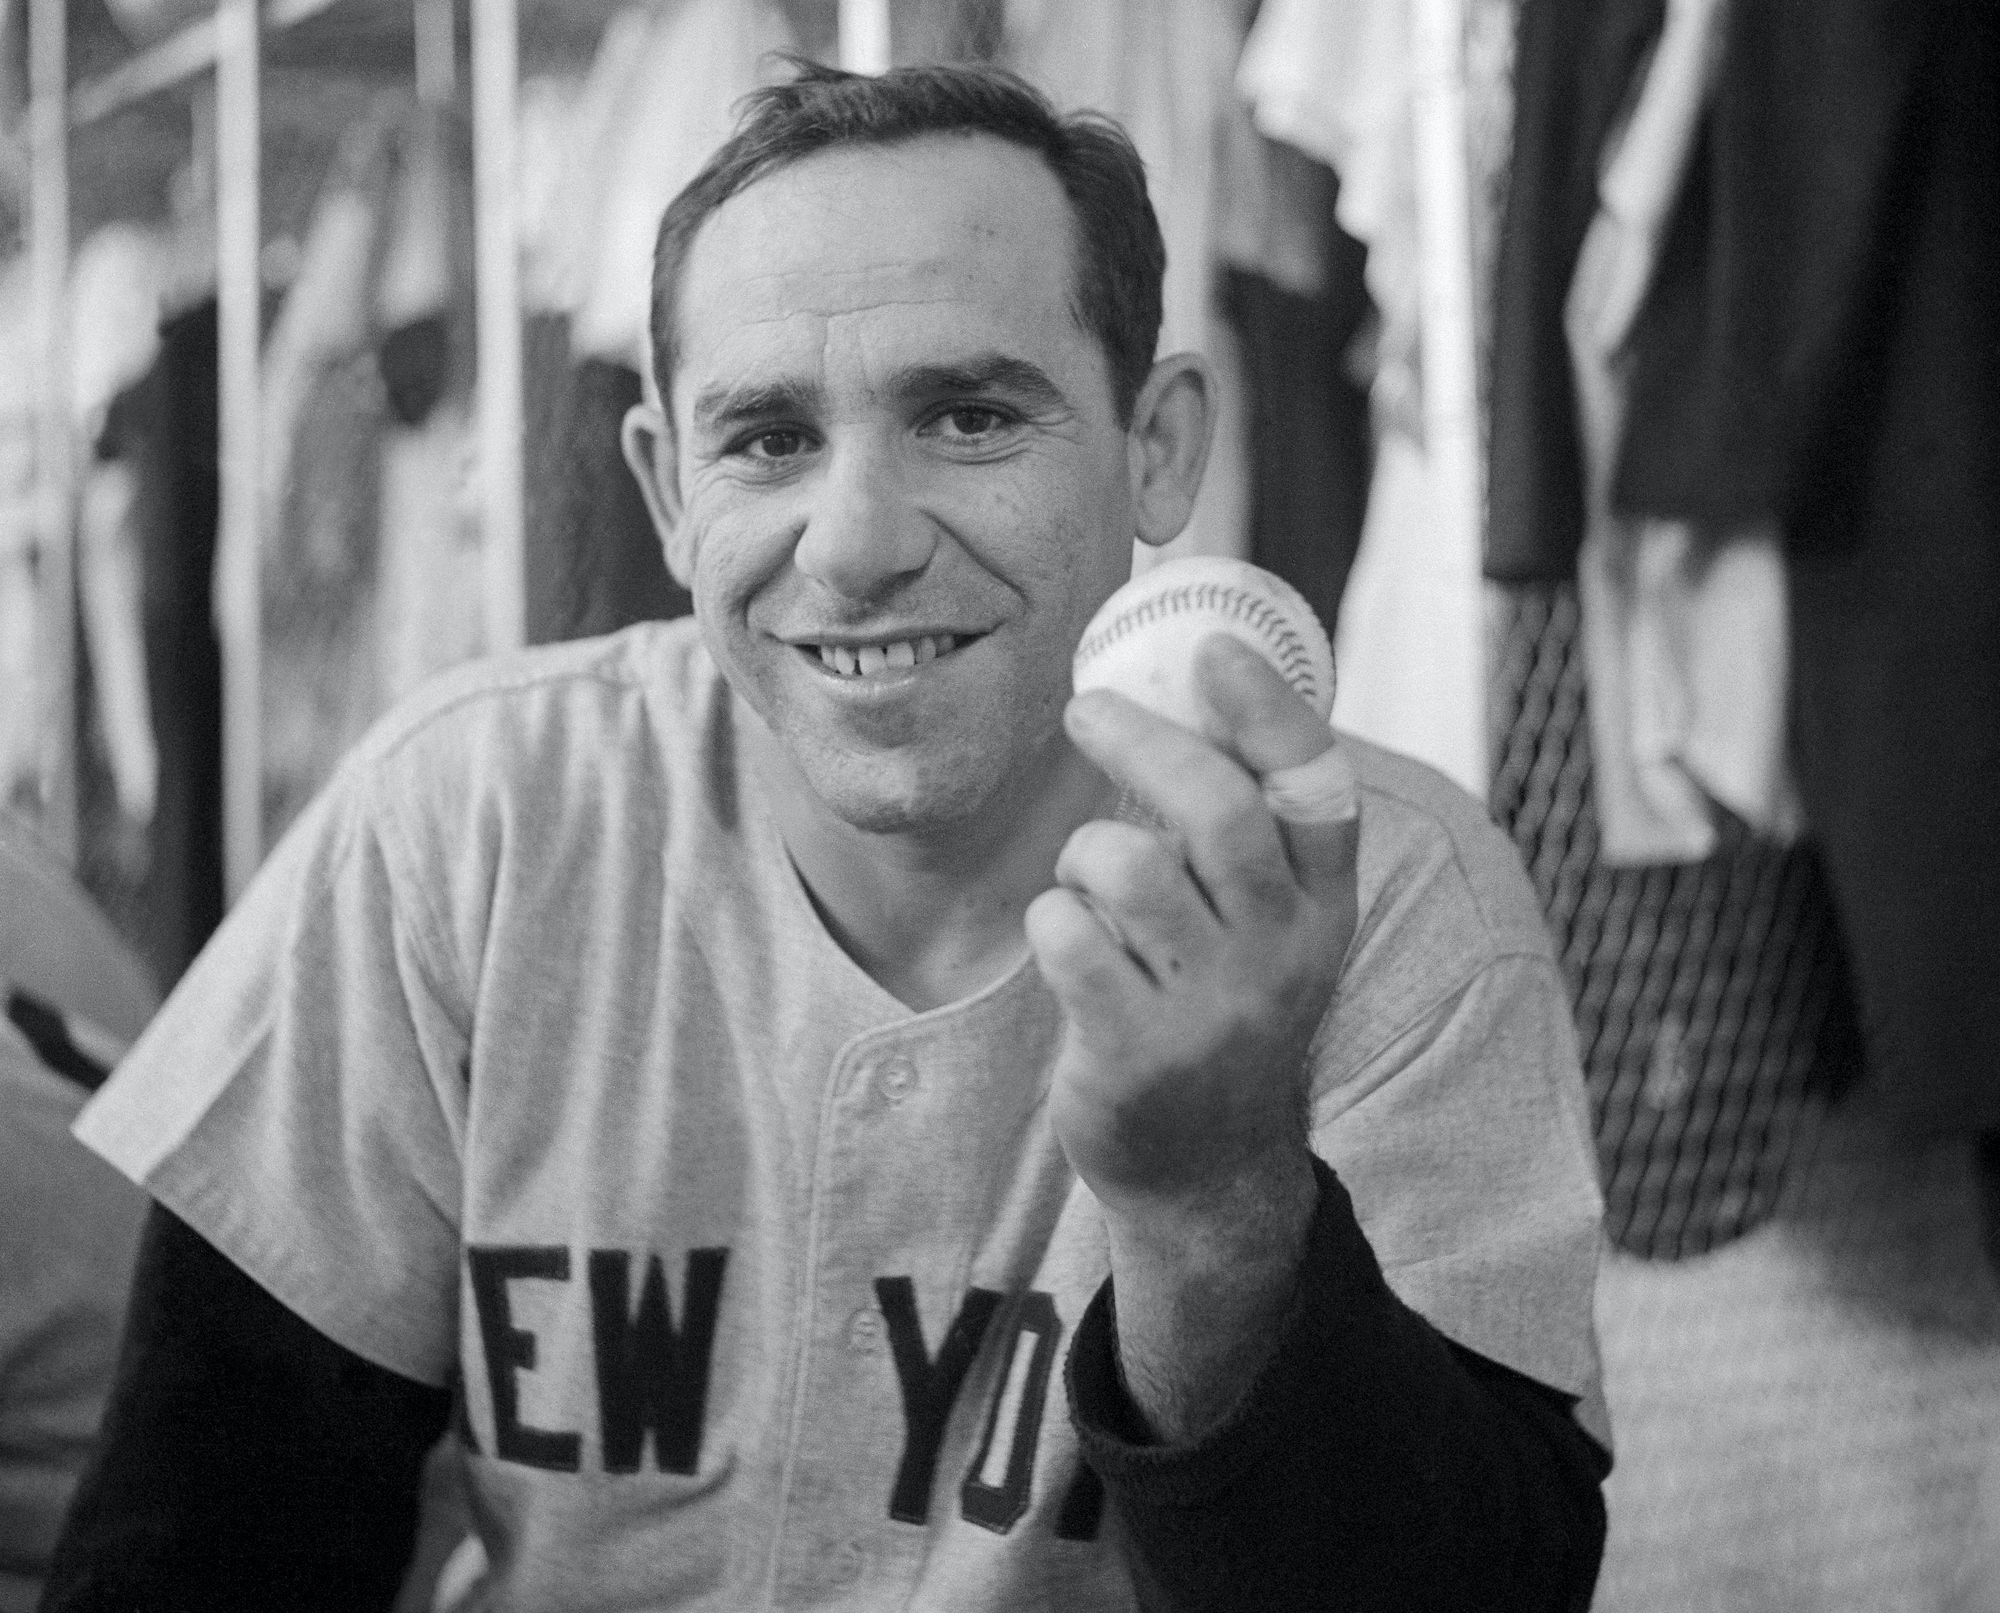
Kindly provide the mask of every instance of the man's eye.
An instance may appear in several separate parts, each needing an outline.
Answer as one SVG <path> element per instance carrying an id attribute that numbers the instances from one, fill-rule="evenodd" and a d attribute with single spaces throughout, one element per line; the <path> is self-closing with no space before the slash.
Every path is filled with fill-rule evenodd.
<path id="1" fill-rule="evenodd" d="M 961 438 L 972 438 L 990 435 L 1007 425 L 1007 417 L 997 409 L 978 405 L 958 405 L 945 410 L 936 418 L 936 428 L 940 435 Z"/>
<path id="2" fill-rule="evenodd" d="M 742 440 L 736 451 L 753 459 L 765 461 L 781 460 L 793 457 L 802 452 L 806 445 L 805 433 L 795 429 L 781 428 L 762 431 Z"/>

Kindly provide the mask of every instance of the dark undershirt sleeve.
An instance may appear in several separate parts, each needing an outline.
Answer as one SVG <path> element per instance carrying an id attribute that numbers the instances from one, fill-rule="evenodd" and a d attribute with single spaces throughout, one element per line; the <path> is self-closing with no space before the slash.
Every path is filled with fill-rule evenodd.
<path id="1" fill-rule="evenodd" d="M 301 1320 L 181 1221 L 156 1205 L 142 1242 L 118 1368 L 95 1456 L 72 1502 L 41 1601 L 43 1613 L 212 1613 L 218 1610 L 286 1608 L 290 1613 L 387 1609 L 411 1559 L 423 1463 L 450 1416 L 450 1391 L 409 1380 L 350 1353 Z"/>
<path id="2" fill-rule="evenodd" d="M 1531 1613 L 1587 1609 L 1595 1582 L 1606 1528 L 1600 1487 L 1611 1459 L 1573 1420 L 1571 1398 L 1448 1341 L 1389 1290 L 1338 1178 L 1321 1163 L 1319 1202 L 1297 1291 L 1271 1359 L 1225 1425 L 1192 1447 L 1153 1446 L 1118 1378 L 1112 1285 L 1100 1289 L 1076 1330 L 1067 1369 L 1071 1410 L 1087 1459 L 1103 1479 L 1144 1609 L 1257 1609 L 1264 1613 L 1327 1609 Z"/>

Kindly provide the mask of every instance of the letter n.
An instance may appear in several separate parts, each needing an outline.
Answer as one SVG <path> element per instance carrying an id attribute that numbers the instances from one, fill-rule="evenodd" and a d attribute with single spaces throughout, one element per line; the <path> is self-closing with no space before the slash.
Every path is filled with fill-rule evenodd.
<path id="1" fill-rule="evenodd" d="M 961 1488 L 961 1515 L 968 1521 L 1004 1535 L 1027 1512 L 1031 1500 L 1033 1469 L 1049 1380 L 1062 1328 L 1050 1295 L 1032 1290 L 1022 1295 L 1010 1318 L 1010 1336 L 982 1440 Z"/>
<path id="2" fill-rule="evenodd" d="M 629 1306 L 629 1255 L 623 1250 L 592 1250 L 588 1262 L 604 1469 L 610 1473 L 636 1473 L 641 1467 L 648 1430 L 653 1436 L 655 1459 L 660 1471 L 692 1475 L 698 1467 L 713 1343 L 728 1249 L 692 1249 L 686 1256 L 681 1325 L 675 1328 L 660 1257 L 648 1255 L 636 1313 Z"/>

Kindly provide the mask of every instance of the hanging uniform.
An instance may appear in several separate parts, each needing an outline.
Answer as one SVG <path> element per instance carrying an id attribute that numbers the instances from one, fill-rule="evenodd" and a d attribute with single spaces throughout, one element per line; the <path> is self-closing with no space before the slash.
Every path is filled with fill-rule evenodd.
<path id="1" fill-rule="evenodd" d="M 1342 675 L 1334 712 L 1337 724 L 1430 763 L 1476 794 L 1487 782 L 1484 729 L 1484 599 L 1472 526 L 1453 514 L 1450 433 L 1438 430 L 1448 387 L 1425 404 L 1418 351 L 1427 343 L 1450 343 L 1450 323 L 1420 296 L 1426 262 L 1449 260 L 1449 243 L 1427 241 L 1418 126 L 1425 85 L 1415 49 L 1415 9 L 1404 0 L 1331 7 L 1304 0 L 1273 0 L 1259 12 L 1236 77 L 1262 131 L 1323 161 L 1339 174 L 1338 221 L 1366 250 L 1363 277 L 1378 318 L 1370 386 L 1376 441 L 1364 523 L 1333 627 Z M 1474 108 L 1494 99 L 1504 74 L 1486 53 L 1467 53 L 1484 80 L 1462 75 L 1457 90 Z M 1468 39 L 1489 26 L 1476 7 L 1467 17 Z"/>

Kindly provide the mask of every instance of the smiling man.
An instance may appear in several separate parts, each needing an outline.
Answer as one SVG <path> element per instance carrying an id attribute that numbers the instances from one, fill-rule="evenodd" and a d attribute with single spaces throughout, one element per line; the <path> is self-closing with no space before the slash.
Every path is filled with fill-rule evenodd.
<path id="1" fill-rule="evenodd" d="M 1478 807 L 1419 766 L 1343 739 L 1361 810 L 1329 824 L 1273 818 L 1259 784 L 1327 752 L 1329 732 L 1257 658 L 1206 645 L 1196 670 L 1225 740 L 1213 744 L 1107 694 L 1071 699 L 1069 661 L 1084 624 L 1146 544 L 1177 534 L 1198 488 L 1214 400 L 1198 358 L 1154 359 L 1163 253 L 1136 156 L 1109 124 L 1062 118 L 1004 74 L 931 68 L 867 79 L 814 69 L 751 100 L 739 133 L 667 212 L 655 262 L 657 397 L 627 420 L 627 449 L 696 617 L 460 672 L 390 719 L 343 765 L 81 1128 L 158 1198 L 101 1460 L 79 1494 L 47 1607 L 383 1606 L 408 1553 L 421 1455 L 451 1425 L 488 1559 L 481 1608 L 1583 1608 L 1597 1571 L 1606 1451 L 1589 1314 L 1599 1213 L 1564 993 L 1520 867 Z"/>

